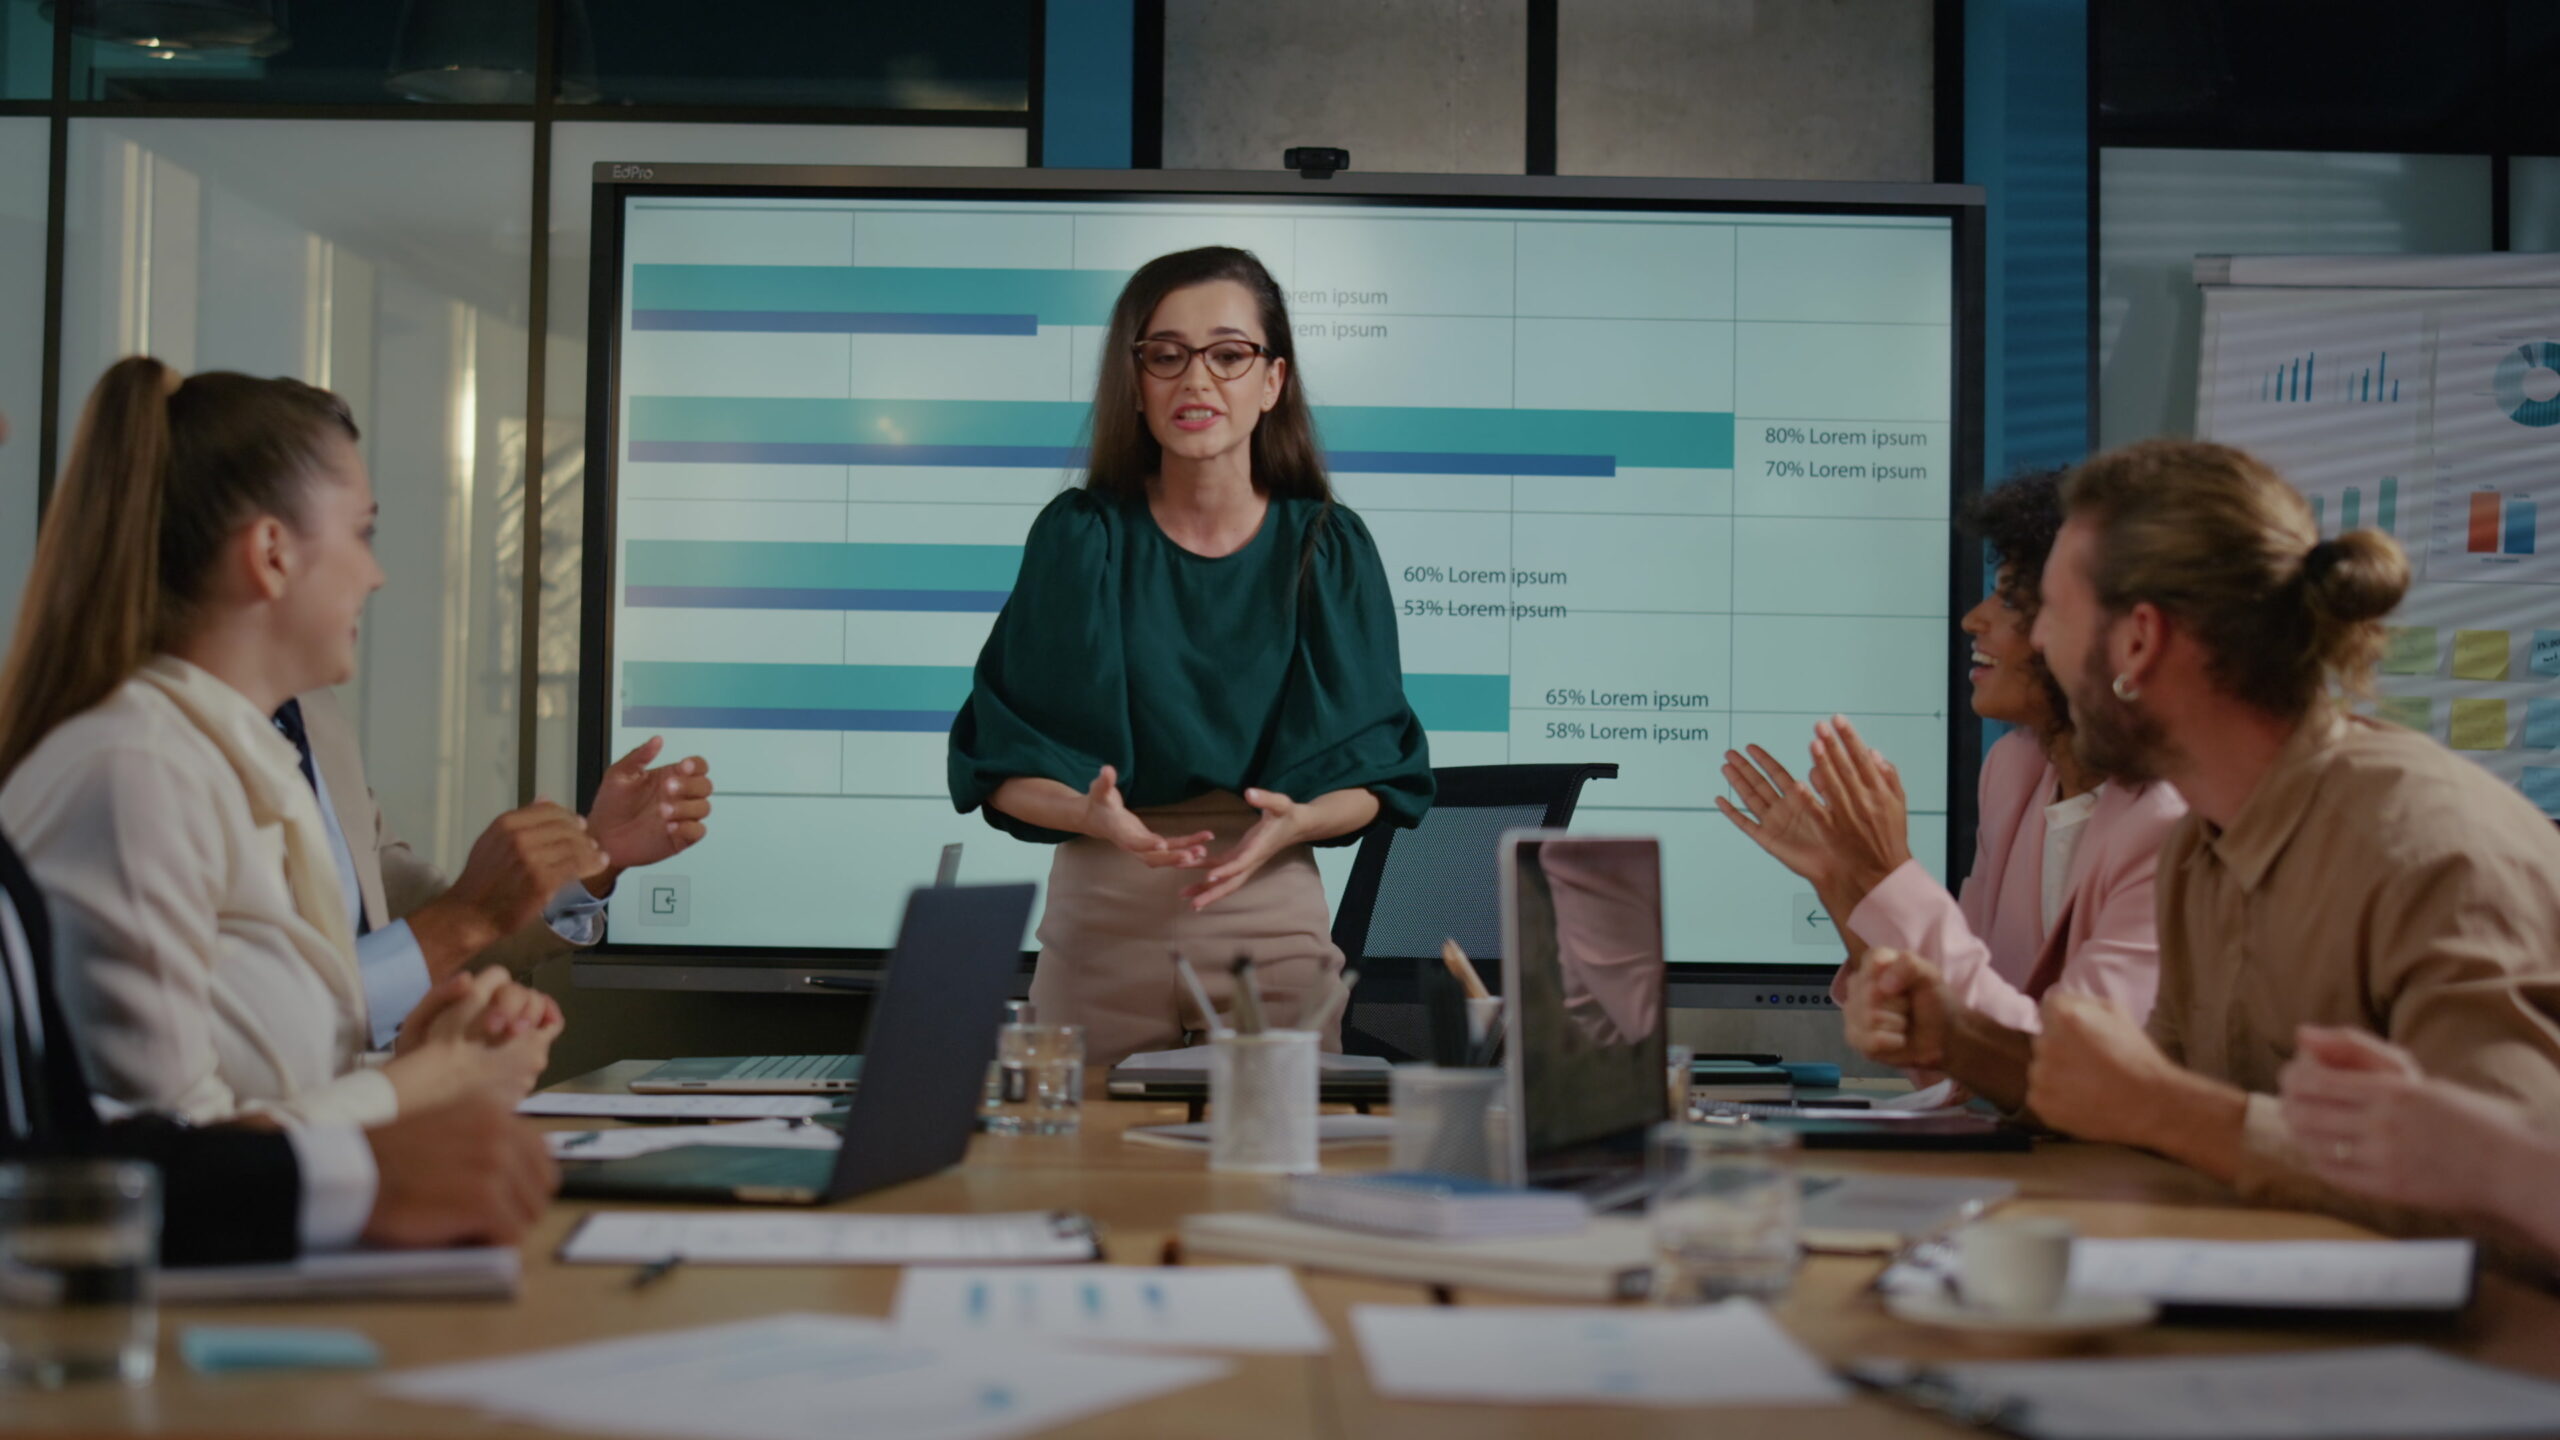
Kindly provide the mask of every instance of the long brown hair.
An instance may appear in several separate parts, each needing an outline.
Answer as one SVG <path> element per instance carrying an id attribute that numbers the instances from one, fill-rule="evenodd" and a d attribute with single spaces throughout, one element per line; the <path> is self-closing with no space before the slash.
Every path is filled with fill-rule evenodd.
<path id="1" fill-rule="evenodd" d="M 1249 442 L 1254 487 L 1268 497 L 1332 501 L 1332 493 L 1296 356 L 1285 296 L 1262 263 L 1250 251 L 1213 245 L 1165 255 L 1147 263 L 1131 276 L 1115 303 L 1104 339 L 1093 411 L 1086 487 L 1120 500 L 1144 499 L 1148 481 L 1158 473 L 1162 452 L 1141 411 L 1138 370 L 1132 350 L 1163 299 L 1174 291 L 1221 280 L 1239 283 L 1253 296 L 1264 335 L 1265 358 L 1287 362 L 1278 403 L 1260 417 Z"/>
<path id="2" fill-rule="evenodd" d="M 2411 583 L 2407 557 L 2392 537 L 2367 528 L 2320 540 L 2308 503 L 2267 464 L 2236 448 L 2203 442 L 2154 439 L 2088 459 L 2062 482 L 2067 515 L 2094 519 L 2098 530 L 2092 575 L 2098 602 L 2111 615 L 2147 601 L 2195 634 L 2210 655 L 2209 674 L 2224 691 L 2282 720 L 2303 716 L 2332 682 L 2354 694 L 2365 691 L 2385 643 L 2383 621 Z"/>
<path id="3" fill-rule="evenodd" d="M 252 518 L 271 514 L 300 529 L 304 497 L 329 433 L 358 438 L 357 427 L 339 397 L 298 381 L 210 371 L 184 380 L 156 359 L 134 356 L 112 366 L 89 394 L 41 532 L 5 667 L 0 669 L 0 782 L 58 725 L 101 702 L 151 655 L 184 636 L 224 543 Z"/>

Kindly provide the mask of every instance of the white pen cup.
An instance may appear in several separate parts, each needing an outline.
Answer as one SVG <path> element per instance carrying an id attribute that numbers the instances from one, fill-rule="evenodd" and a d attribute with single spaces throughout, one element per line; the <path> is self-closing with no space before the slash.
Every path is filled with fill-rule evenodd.
<path id="1" fill-rule="evenodd" d="M 1962 1229 L 1957 1236 L 1957 1280 L 1963 1302 L 1970 1308 L 2007 1315 L 2030 1316 L 2046 1314 L 2060 1304 L 2067 1290 L 2075 1230 L 2068 1221 L 2049 1217 L 2024 1217 L 1980 1222 Z"/>
<path id="2" fill-rule="evenodd" d="M 1470 1042 L 1482 1043 L 1488 1034 L 1498 1030 L 1501 1023 L 1502 1003 L 1500 996 L 1499 997 L 1469 998 L 1464 1003 Z"/>
<path id="3" fill-rule="evenodd" d="M 1215 1171 L 1269 1174 L 1311 1173 L 1317 1170 L 1319 1034 L 1305 1030 L 1276 1030 L 1220 1037 L 1211 1044 L 1209 1121 L 1211 1137 L 1209 1168 Z"/>
<path id="4" fill-rule="evenodd" d="M 1390 1168 L 1395 1171 L 1421 1171 L 1485 1180 L 1495 1179 L 1495 1163 L 1487 1111 L 1501 1091 L 1505 1073 L 1497 1068 L 1446 1068 L 1427 1065 L 1402 1065 L 1390 1072 L 1392 1120 Z"/>

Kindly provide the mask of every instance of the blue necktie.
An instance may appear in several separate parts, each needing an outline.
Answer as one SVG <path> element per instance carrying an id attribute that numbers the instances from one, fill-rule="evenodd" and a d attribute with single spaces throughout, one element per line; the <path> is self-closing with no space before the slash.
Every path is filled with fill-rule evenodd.
<path id="1" fill-rule="evenodd" d="M 298 699 L 288 699 L 272 718 L 277 728 L 296 748 L 301 771 L 312 787 L 316 799 L 319 793 L 314 760 L 302 711 Z M 370 926 L 359 904 L 354 927 L 359 937 L 369 933 Z"/>

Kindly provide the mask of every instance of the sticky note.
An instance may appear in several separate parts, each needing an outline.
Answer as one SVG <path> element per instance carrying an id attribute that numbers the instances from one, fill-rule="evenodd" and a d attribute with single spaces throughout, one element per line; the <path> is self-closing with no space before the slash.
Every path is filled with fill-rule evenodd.
<path id="1" fill-rule="evenodd" d="M 2449 744 L 2457 750 L 2488 751 L 2505 749 L 2507 742 L 2507 702 L 2501 699 L 2459 698 L 2452 702 Z"/>
<path id="2" fill-rule="evenodd" d="M 2423 733 L 2433 733 L 2433 702 L 2430 698 L 2389 696 L 2378 699 L 2375 709 L 2376 716 L 2386 722 Z"/>
<path id="3" fill-rule="evenodd" d="M 2560 630 L 2536 630 L 2533 637 L 2530 660 L 2530 667 L 2533 673 L 2540 676 L 2560 678 Z"/>
<path id="4" fill-rule="evenodd" d="M 235 1325 L 189 1325 L 181 1333 L 180 1350 L 188 1366 L 199 1373 L 213 1374 L 253 1370 L 327 1368 L 371 1368 L 381 1364 L 381 1354 L 372 1341 L 360 1332 L 341 1328 Z"/>
<path id="5" fill-rule="evenodd" d="M 2560 768 L 2526 767 L 2522 773 L 2522 788 L 2527 798 L 2532 801 L 2547 815 L 2560 819 Z"/>
<path id="6" fill-rule="evenodd" d="M 2560 699 L 2536 698 L 2529 702 L 2522 745 L 2527 748 L 2548 749 L 2560 749 Z"/>
<path id="7" fill-rule="evenodd" d="M 2389 627 L 2386 652 L 2381 664 L 2382 673 L 2412 675 L 2434 674 L 2438 664 L 2438 642 L 2436 628 L 2420 626 Z"/>
<path id="8" fill-rule="evenodd" d="M 2460 680 L 2503 681 L 2509 678 L 2510 642 L 2508 632 L 2465 630 L 2456 632 L 2452 675 Z"/>

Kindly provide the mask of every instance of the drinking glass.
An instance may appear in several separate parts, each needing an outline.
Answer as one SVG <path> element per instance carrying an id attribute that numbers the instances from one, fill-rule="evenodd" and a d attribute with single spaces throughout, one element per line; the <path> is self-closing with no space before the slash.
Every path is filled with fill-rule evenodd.
<path id="1" fill-rule="evenodd" d="M 0 1378 L 50 1389 L 80 1381 L 111 1378 L 138 1385 L 151 1380 L 158 1336 L 152 1283 L 157 1260 L 161 1202 L 158 1172 L 146 1163 L 111 1161 L 23 1161 L 0 1164 Z"/>
<path id="2" fill-rule="evenodd" d="M 1649 1217 L 1656 1259 L 1655 1297 L 1668 1304 L 1695 1304 L 1736 1296 L 1770 1297 L 1786 1290 L 1799 1263 L 1799 1185 L 1792 1161 L 1796 1138 L 1791 1133 L 1755 1125 L 1698 1124 L 1673 1121 L 1654 1127 L 1648 1145 Z"/>
<path id="3" fill-rule="evenodd" d="M 1075 1135 L 1080 1127 L 1084 1058 L 1084 1030 L 1080 1025 L 1008 1024 L 1000 1030 L 997 1061 L 998 1095 L 984 1115 L 984 1128 L 991 1133 L 1051 1136 Z"/>

